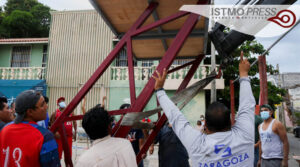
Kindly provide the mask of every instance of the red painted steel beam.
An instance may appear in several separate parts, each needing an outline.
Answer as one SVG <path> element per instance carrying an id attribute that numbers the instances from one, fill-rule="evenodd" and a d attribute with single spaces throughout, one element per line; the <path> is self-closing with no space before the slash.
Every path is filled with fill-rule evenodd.
<path id="1" fill-rule="evenodd" d="M 60 135 L 60 137 L 62 141 L 62 145 L 64 152 L 64 156 L 65 164 L 67 167 L 71 167 L 73 166 L 72 159 L 69 146 L 68 144 L 66 130 L 63 123 L 62 125 L 61 123 L 61 125 L 58 131 Z"/>
<path id="2" fill-rule="evenodd" d="M 132 45 L 132 41 L 130 37 L 127 41 L 127 49 L 128 65 L 129 81 L 130 94 L 131 104 L 134 104 L 136 99 L 135 85 L 134 70 L 133 60 Z"/>
<path id="3" fill-rule="evenodd" d="M 81 120 L 82 119 L 84 115 L 77 115 L 75 116 L 71 116 L 66 118 L 65 121 L 65 122 L 72 121 Z"/>
<path id="4" fill-rule="evenodd" d="M 122 109 L 116 110 L 108 111 L 109 115 L 118 115 L 127 114 L 125 113 L 129 112 L 130 109 L 129 108 L 127 109 Z"/>
<path id="5" fill-rule="evenodd" d="M 162 73 L 162 72 L 164 68 L 168 69 L 178 53 L 182 47 L 185 41 L 197 22 L 199 16 L 195 14 L 191 14 L 185 22 L 183 26 L 178 33 L 170 46 L 163 57 L 160 63 L 157 67 L 156 70 Z M 151 77 L 138 97 L 135 104 L 133 104 L 132 109 L 132 110 L 128 112 L 141 112 L 151 97 L 153 93 L 154 89 L 155 80 Z M 123 138 L 127 135 L 131 128 L 130 126 L 121 126 L 116 133 L 115 137 L 123 137 Z"/>
<path id="6" fill-rule="evenodd" d="M 220 79 L 222 75 L 222 69 L 223 68 L 219 67 L 218 76 L 217 74 L 216 79 Z"/>
<path id="7" fill-rule="evenodd" d="M 105 71 L 112 62 L 119 52 L 124 46 L 126 42 L 130 37 L 132 33 L 133 32 L 144 23 L 149 16 L 157 6 L 159 4 L 157 3 L 153 2 L 149 4 L 149 5 L 138 19 L 130 29 L 117 44 L 116 46 L 104 60 L 91 77 L 72 100 L 66 108 L 65 110 L 58 118 L 50 129 L 53 132 L 55 132 L 59 126 L 59 125 L 63 123 L 65 118 L 69 115 L 71 114 L 71 113 L 84 97 Z"/>
<path id="8" fill-rule="evenodd" d="M 194 61 L 191 61 L 182 65 L 172 69 L 167 72 L 169 74 L 179 70 L 193 64 L 196 60 L 192 60 Z"/>
<path id="9" fill-rule="evenodd" d="M 159 119 L 150 135 L 148 137 L 137 156 L 137 161 L 138 165 L 139 163 L 142 159 L 142 154 L 145 154 L 149 147 L 153 142 L 155 138 L 159 132 L 161 128 L 164 124 L 167 119 L 167 118 L 164 113 Z M 188 84 L 193 77 L 202 60 L 204 57 L 204 55 L 199 55 L 194 62 L 188 73 L 180 85 L 176 92 L 176 93 L 186 88 Z"/>
<path id="10" fill-rule="evenodd" d="M 266 61 L 266 57 L 265 55 L 263 56 L 259 56 L 258 59 L 259 72 L 260 80 L 260 94 L 259 105 L 268 104 L 268 94 L 267 77 L 267 70 Z"/>
<path id="11" fill-rule="evenodd" d="M 194 74 L 196 71 L 201 62 L 205 56 L 206 55 L 202 54 L 198 56 L 196 60 L 193 64 L 191 68 L 185 78 L 189 78 L 186 80 L 184 79 L 183 81 L 178 89 L 179 90 L 181 90 L 187 87 L 188 84 L 194 75 Z"/>
<path id="12" fill-rule="evenodd" d="M 150 30 L 157 27 L 172 21 L 184 16 L 185 16 L 189 14 L 189 12 L 181 12 L 183 11 L 179 12 L 170 16 L 159 20 L 155 22 L 148 25 L 144 26 L 140 28 L 134 32 L 132 33 L 132 37 L 135 36 L 136 36 L 142 33 Z"/>
<path id="13" fill-rule="evenodd" d="M 232 80 L 230 80 L 230 102 L 231 106 L 230 104 L 231 114 L 231 125 L 233 126 L 235 122 L 235 103 L 234 88 L 234 81 Z"/>

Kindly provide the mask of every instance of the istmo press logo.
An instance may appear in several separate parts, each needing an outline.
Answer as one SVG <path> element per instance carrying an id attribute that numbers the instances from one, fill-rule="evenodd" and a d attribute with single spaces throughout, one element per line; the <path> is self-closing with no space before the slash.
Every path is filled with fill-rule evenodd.
<path id="1" fill-rule="evenodd" d="M 207 18 L 212 19 L 217 22 L 237 31 L 247 34 L 252 35 L 259 37 L 272 37 L 280 35 L 284 33 L 294 26 L 296 22 L 300 17 L 300 5 L 234 5 L 236 6 L 228 5 L 183 5 L 180 10 L 198 14 Z"/>

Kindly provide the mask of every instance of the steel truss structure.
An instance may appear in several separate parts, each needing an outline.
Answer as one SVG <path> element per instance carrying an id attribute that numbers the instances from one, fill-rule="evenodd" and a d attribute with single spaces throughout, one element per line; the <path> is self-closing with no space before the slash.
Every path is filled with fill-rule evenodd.
<path id="1" fill-rule="evenodd" d="M 165 53 L 156 69 L 158 72 L 162 73 L 163 69 L 169 69 L 176 56 L 179 52 L 189 35 L 203 34 L 203 32 L 196 32 L 192 30 L 201 16 L 187 12 L 179 12 L 163 19 L 157 20 L 153 23 L 143 26 L 142 25 L 150 15 L 154 12 L 158 5 L 156 2 L 150 2 L 148 6 L 136 21 L 126 33 L 122 35 L 122 37 L 115 47 L 96 70 L 72 100 L 58 119 L 55 121 L 50 130 L 54 132 L 58 131 L 60 133 L 65 155 L 65 160 L 66 166 L 73 166 L 73 165 L 67 142 L 67 137 L 65 132 L 64 123 L 65 121 L 81 120 L 84 115 L 70 116 L 70 115 L 76 107 L 106 70 L 107 70 L 109 66 L 118 55 L 122 48 L 126 46 L 127 50 L 128 62 L 129 82 L 131 105 L 128 109 L 108 111 L 110 115 L 121 115 L 132 112 L 142 112 L 154 92 L 155 79 L 151 78 L 149 80 L 138 97 L 136 96 L 134 74 L 132 39 L 137 38 L 151 38 L 151 33 L 144 33 L 152 29 L 180 18 L 189 15 L 184 24 L 178 32 L 166 32 L 160 36 L 154 36 L 154 38 L 161 38 L 161 36 L 175 36 L 174 40 Z M 205 56 L 204 54 L 200 54 L 192 61 L 181 66 L 168 71 L 170 73 L 191 65 L 191 66 L 186 76 L 180 85 L 177 91 L 179 91 L 187 87 L 195 72 L 201 62 Z M 141 161 L 141 155 L 145 153 L 153 142 L 155 137 L 167 119 L 165 115 L 161 115 L 156 123 L 154 128 L 137 156 L 137 163 Z M 120 126 L 121 118 L 112 130 L 112 136 L 125 138 L 131 128 L 130 126 Z M 199 4 L 207 4 L 208 0 L 203 1 L 199 1 Z M 218 79 L 221 74 L 219 70 Z"/>

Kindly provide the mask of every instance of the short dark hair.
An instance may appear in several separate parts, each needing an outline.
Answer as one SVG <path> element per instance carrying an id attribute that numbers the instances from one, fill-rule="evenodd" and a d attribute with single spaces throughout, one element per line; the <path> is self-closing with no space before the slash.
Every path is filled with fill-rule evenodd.
<path id="1" fill-rule="evenodd" d="M 218 102 L 213 102 L 213 103 L 209 105 L 207 109 L 205 114 L 206 126 L 208 129 L 208 130 L 216 132 L 227 130 L 231 128 L 230 110 L 222 103 Z"/>
<path id="2" fill-rule="evenodd" d="M 48 97 L 43 95 L 44 101 L 45 99 L 46 104 L 48 104 L 49 100 L 49 98 Z"/>
<path id="3" fill-rule="evenodd" d="M 123 104 L 120 106 L 120 109 L 126 109 L 130 107 L 131 105 L 127 103 Z"/>
<path id="4" fill-rule="evenodd" d="M 85 114 L 82 121 L 82 126 L 89 137 L 93 140 L 105 137 L 106 136 L 109 134 L 108 129 L 108 128 L 113 120 L 106 110 L 102 107 L 99 107 L 99 105 L 96 105 L 96 106 L 92 108 L 86 113 Z"/>
<path id="5" fill-rule="evenodd" d="M 0 97 L 0 110 L 4 110 L 2 109 L 6 106 L 3 104 L 9 102 L 6 100 L 8 99 L 4 97 Z"/>

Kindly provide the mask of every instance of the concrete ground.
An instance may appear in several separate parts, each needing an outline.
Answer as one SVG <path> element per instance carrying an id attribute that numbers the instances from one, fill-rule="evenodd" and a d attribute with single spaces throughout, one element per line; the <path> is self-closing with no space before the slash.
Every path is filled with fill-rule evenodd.
<path id="1" fill-rule="evenodd" d="M 300 167 L 300 166 L 293 158 L 294 155 L 300 155 L 300 138 L 296 138 L 292 133 L 288 133 L 288 138 L 290 146 L 289 159 L 289 167 Z M 86 150 L 91 146 L 89 141 L 86 139 L 84 140 L 78 140 L 77 142 L 73 142 L 73 153 L 72 157 L 73 163 L 76 163 L 76 161 L 82 153 Z M 144 160 L 144 166 L 147 167 L 158 167 L 158 147 L 156 144 L 154 152 L 152 155 L 147 154 L 149 155 Z M 62 160 L 61 162 L 63 167 L 65 167 L 64 161 Z"/>
<path id="2" fill-rule="evenodd" d="M 290 148 L 289 153 L 289 159 L 288 164 L 289 162 L 289 167 L 300 167 L 300 164 L 297 163 L 296 160 L 293 159 L 293 156 L 296 155 L 300 156 L 300 138 L 296 138 L 292 133 L 288 133 L 288 138 L 290 147 L 288 148 Z"/>

